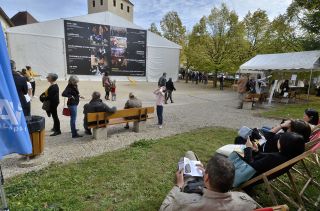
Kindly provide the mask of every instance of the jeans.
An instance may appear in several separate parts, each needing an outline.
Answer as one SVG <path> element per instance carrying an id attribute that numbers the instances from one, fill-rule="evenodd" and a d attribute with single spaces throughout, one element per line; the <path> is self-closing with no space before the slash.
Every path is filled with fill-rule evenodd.
<path id="1" fill-rule="evenodd" d="M 35 81 L 31 82 L 30 83 L 32 87 L 32 96 L 36 95 L 35 94 L 35 91 L 36 85 Z"/>
<path id="2" fill-rule="evenodd" d="M 167 100 L 170 99 L 172 104 L 173 101 L 172 98 L 172 93 L 173 91 L 172 90 L 168 90 L 166 93 L 167 95 L 165 99 L 165 102 L 169 101 Z"/>
<path id="3" fill-rule="evenodd" d="M 157 105 L 157 110 L 158 124 L 161 125 L 163 124 L 163 106 Z"/>
<path id="4" fill-rule="evenodd" d="M 69 106 L 70 112 L 71 113 L 70 124 L 72 135 L 72 136 L 76 136 L 77 135 L 76 126 L 77 109 L 77 105 L 72 105 L 74 106 Z"/>

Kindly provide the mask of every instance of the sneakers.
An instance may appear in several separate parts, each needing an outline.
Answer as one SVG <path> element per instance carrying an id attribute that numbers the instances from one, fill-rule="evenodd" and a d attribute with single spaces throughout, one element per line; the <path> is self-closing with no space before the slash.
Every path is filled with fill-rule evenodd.
<path id="1" fill-rule="evenodd" d="M 162 129 L 164 127 L 161 125 L 159 125 L 159 129 Z"/>
<path id="2" fill-rule="evenodd" d="M 92 134 L 91 130 L 85 130 L 85 134 L 88 135 L 92 135 Z"/>
<path id="3" fill-rule="evenodd" d="M 129 129 L 129 125 L 127 125 L 123 128 L 128 129 Z"/>

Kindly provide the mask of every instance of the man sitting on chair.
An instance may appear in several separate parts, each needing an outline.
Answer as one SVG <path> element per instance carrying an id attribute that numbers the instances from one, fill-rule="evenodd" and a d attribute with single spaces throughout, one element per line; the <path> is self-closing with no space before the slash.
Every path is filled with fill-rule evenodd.
<path id="1" fill-rule="evenodd" d="M 256 208 L 257 206 L 256 202 L 251 197 L 244 193 L 230 191 L 233 184 L 235 173 L 235 168 L 232 162 L 222 155 L 215 154 L 208 162 L 205 170 L 203 179 L 205 187 L 203 191 L 203 195 L 196 193 L 186 193 L 186 187 L 192 178 L 184 176 L 183 170 L 176 172 L 176 184 L 167 196 L 160 207 L 160 211 L 164 211 L 168 210 L 172 211 L 177 210 L 191 211 L 205 210 L 228 211 L 250 211 Z M 187 152 L 185 157 L 191 160 L 197 160 L 197 158 L 193 152 Z"/>
<path id="2" fill-rule="evenodd" d="M 129 99 L 126 103 L 124 109 L 136 108 L 140 108 L 142 107 L 142 103 L 141 100 L 137 99 L 134 95 L 133 93 L 129 93 Z M 125 127 L 125 129 L 129 129 L 129 123 L 127 123 Z"/>
<path id="3" fill-rule="evenodd" d="M 90 135 L 92 135 L 91 129 L 88 128 L 87 115 L 88 113 L 103 112 L 111 113 L 115 113 L 117 109 L 114 107 L 111 108 L 104 103 L 103 103 L 101 99 L 100 100 L 101 95 L 100 93 L 95 91 L 96 92 L 93 92 L 91 101 L 88 103 L 84 105 L 84 111 L 83 109 L 84 117 L 84 124 L 85 134 Z"/>

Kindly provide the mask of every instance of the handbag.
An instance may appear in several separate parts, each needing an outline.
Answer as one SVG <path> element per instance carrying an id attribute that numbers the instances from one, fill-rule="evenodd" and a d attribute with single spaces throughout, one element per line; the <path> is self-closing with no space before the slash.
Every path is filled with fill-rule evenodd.
<path id="1" fill-rule="evenodd" d="M 50 109 L 50 101 L 46 100 L 47 101 L 43 101 L 42 109 L 46 111 L 49 111 Z"/>
<path id="2" fill-rule="evenodd" d="M 65 98 L 64 100 L 64 107 L 62 113 L 64 116 L 71 116 L 71 112 L 69 108 L 67 107 L 65 103 Z"/>
<path id="3" fill-rule="evenodd" d="M 256 174 L 256 170 L 243 160 L 240 155 L 236 152 L 232 152 L 229 156 L 228 159 L 234 164 L 235 168 L 235 176 L 233 186 L 234 188 L 239 186 L 250 179 Z"/>

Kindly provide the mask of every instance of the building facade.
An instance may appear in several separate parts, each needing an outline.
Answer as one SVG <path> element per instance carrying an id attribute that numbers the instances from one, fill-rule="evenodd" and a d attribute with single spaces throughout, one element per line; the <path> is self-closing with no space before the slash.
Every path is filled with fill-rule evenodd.
<path id="1" fill-rule="evenodd" d="M 6 44 L 7 42 L 7 37 L 5 32 L 9 27 L 13 27 L 14 25 L 11 21 L 10 19 L 2 9 L 0 6 L 0 20 L 2 28 L 3 33 L 4 31 L 4 36 L 6 40 Z"/>
<path id="2" fill-rule="evenodd" d="M 131 22 L 133 22 L 134 5 L 128 0 L 88 0 L 88 14 L 96 13 L 101 12 L 107 12 L 105 11 L 111 12 Z"/>

